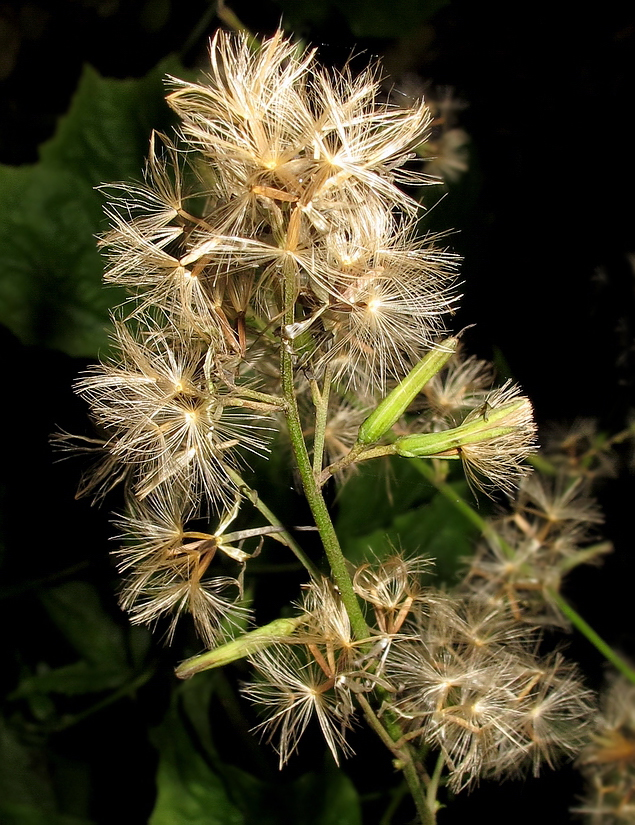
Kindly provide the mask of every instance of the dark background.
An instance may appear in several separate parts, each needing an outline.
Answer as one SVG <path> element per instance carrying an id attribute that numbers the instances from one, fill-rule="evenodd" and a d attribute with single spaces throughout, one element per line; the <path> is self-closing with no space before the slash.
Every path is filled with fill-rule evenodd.
<path id="1" fill-rule="evenodd" d="M 534 403 L 540 425 L 591 416 L 609 433 L 624 428 L 634 407 L 635 280 L 630 255 L 635 255 L 635 168 L 632 131 L 635 12 L 604 2 L 586 13 L 576 4 L 505 4 L 456 0 L 432 3 L 407 1 L 240 2 L 231 7 L 252 32 L 271 34 L 282 18 L 284 28 L 319 46 L 322 61 L 340 66 L 354 50 L 358 61 L 381 55 L 387 72 L 396 77 L 412 71 L 436 87 L 450 86 L 466 104 L 458 124 L 471 135 L 471 170 L 430 215 L 430 228 L 457 228 L 450 244 L 464 256 L 461 309 L 453 325 L 477 324 L 466 336 L 467 348 L 483 357 L 501 357 Z M 2 678 L 9 696 L 24 658 L 38 659 L 33 649 L 59 644 L 29 588 L 34 581 L 54 581 L 82 571 L 106 593 L 111 586 L 107 514 L 73 500 L 78 467 L 53 464 L 47 438 L 55 428 L 85 431 L 85 412 L 70 391 L 72 380 L 86 362 L 37 346 L 24 346 L 7 330 L 3 331 L 5 478 L 3 496 L 2 621 L 11 665 Z M 52 136 L 58 117 L 66 111 L 85 62 L 110 77 L 142 76 L 167 54 L 176 52 L 189 68 L 204 66 L 207 39 L 219 23 L 210 5 L 200 2 L 85 0 L 0 4 L 0 163 L 15 165 L 35 163 L 39 144 Z M 141 732 L 145 723 L 128 704 L 116 703 L 84 725 L 53 736 L 58 754 L 83 752 L 96 780 L 96 822 L 143 822 L 152 806 L 153 755 Z M 621 471 L 597 490 L 607 517 L 605 533 L 617 547 L 600 572 L 584 570 L 572 577 L 567 594 L 599 632 L 627 655 L 635 655 L 632 622 L 633 545 L 630 518 L 634 492 L 623 449 Z M 460 822 L 483 813 L 490 822 L 568 822 L 567 809 L 579 787 L 578 776 L 566 768 L 538 782 L 510 783 L 461 797 L 439 823 Z M 582 663 L 594 688 L 602 684 L 603 662 L 585 641 L 573 636 L 568 651 Z M 346 766 L 351 776 L 380 770 L 359 758 Z M 156 691 L 147 697 L 147 716 L 160 715 L 162 698 Z M 131 807 L 121 810 L 119 803 L 128 789 L 135 797 Z M 170 674 L 170 655 L 160 649 L 163 673 Z"/>

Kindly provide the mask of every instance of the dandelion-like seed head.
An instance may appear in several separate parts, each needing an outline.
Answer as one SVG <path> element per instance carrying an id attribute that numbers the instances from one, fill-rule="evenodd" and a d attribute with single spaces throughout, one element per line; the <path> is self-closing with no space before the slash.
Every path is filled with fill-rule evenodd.
<path id="1" fill-rule="evenodd" d="M 480 408 L 469 412 L 463 423 L 468 424 L 479 421 L 483 423 L 482 438 L 462 445 L 460 453 L 468 481 L 485 492 L 501 489 L 509 495 L 513 494 L 521 477 L 531 471 L 522 461 L 536 449 L 535 439 L 537 430 L 531 404 L 527 398 L 520 395 L 519 389 L 509 383 L 490 393 Z M 489 415 L 497 410 L 501 412 L 506 409 L 507 413 L 488 428 Z"/>
<path id="2" fill-rule="evenodd" d="M 267 717 L 258 727 L 275 746 L 280 758 L 280 768 L 284 765 L 297 748 L 300 739 L 312 718 L 316 718 L 334 760 L 339 764 L 340 754 L 348 755 L 352 752 L 345 738 L 345 733 L 352 723 L 350 698 L 341 696 L 348 691 L 336 680 L 327 674 L 318 662 L 303 655 L 302 651 L 294 647 L 281 645 L 266 649 L 254 655 L 251 659 L 260 679 L 244 686 L 243 693 L 262 707 Z"/>

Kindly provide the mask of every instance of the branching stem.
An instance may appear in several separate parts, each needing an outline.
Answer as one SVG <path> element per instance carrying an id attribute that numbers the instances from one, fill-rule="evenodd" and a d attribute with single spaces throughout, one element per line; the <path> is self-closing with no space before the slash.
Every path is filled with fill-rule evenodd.
<path id="1" fill-rule="evenodd" d="M 403 772 L 420 818 L 421 825 L 434 825 L 436 820 L 435 808 L 431 807 L 422 787 L 421 780 L 415 765 L 411 749 L 408 745 L 398 746 L 396 741 L 402 738 L 402 731 L 395 725 L 388 723 L 385 727 L 375 713 L 365 696 L 360 693 L 357 698 L 369 725 L 377 734 L 394 756 L 400 768 Z M 433 798 L 436 799 L 436 789 Z M 391 726 L 397 730 L 390 730 Z"/>
<path id="2" fill-rule="evenodd" d="M 313 447 L 313 469 L 316 477 L 321 474 L 324 454 L 325 437 L 329 404 L 330 388 L 333 372 L 333 366 L 330 362 L 325 369 L 323 381 L 322 391 L 320 392 L 316 384 L 313 390 L 313 399 L 316 411 L 315 414 L 315 427 Z"/>

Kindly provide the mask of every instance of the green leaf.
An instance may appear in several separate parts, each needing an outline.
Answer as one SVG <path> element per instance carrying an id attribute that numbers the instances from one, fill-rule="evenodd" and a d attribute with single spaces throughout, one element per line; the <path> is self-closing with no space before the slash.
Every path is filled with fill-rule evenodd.
<path id="1" fill-rule="evenodd" d="M 361 825 L 362 821 L 361 805 L 357 791 L 351 781 L 342 770 L 336 767 L 332 760 L 327 756 L 324 770 L 320 773 L 312 773 L 304 775 L 294 783 L 295 816 L 293 822 L 303 825 Z"/>
<path id="2" fill-rule="evenodd" d="M 357 37 L 390 38 L 407 37 L 415 29 L 430 20 L 437 11 L 448 4 L 450 0 L 394 0 L 389 4 L 382 0 L 366 0 L 362 3 L 357 0 L 277 0 L 278 5 L 283 9 L 285 20 L 285 28 L 302 28 L 323 23 L 335 12 L 344 17 L 352 33 Z"/>
<path id="3" fill-rule="evenodd" d="M 37 808 L 23 804 L 7 802 L 0 802 L 0 821 L 5 825 L 94 825 L 93 821 L 68 815 L 60 814 L 48 811 L 43 811 Z"/>
<path id="4" fill-rule="evenodd" d="M 92 825 L 88 820 L 58 813 L 56 797 L 48 770 L 46 754 L 43 749 L 24 744 L 1 716 L 0 718 L 0 822 L 4 825 Z"/>
<path id="5" fill-rule="evenodd" d="M 381 558 L 391 554 L 396 549 L 408 554 L 424 555 L 434 560 L 436 577 L 447 584 L 455 580 L 462 558 L 471 554 L 474 540 L 479 531 L 456 511 L 444 496 L 437 493 L 429 503 L 396 516 L 389 527 L 376 529 L 361 536 L 349 537 L 343 544 L 344 554 L 355 564 L 360 564 L 371 555 Z"/>
<path id="6" fill-rule="evenodd" d="M 47 772 L 37 767 L 42 757 L 42 751 L 35 747 L 30 747 L 21 742 L 16 732 L 0 716 L 0 799 L 3 805 L 9 804 L 29 806 L 52 812 L 55 807 L 54 797 Z M 0 814 L 0 821 L 4 821 Z"/>
<path id="7" fill-rule="evenodd" d="M 81 656 L 101 669 L 107 667 L 128 673 L 126 650 L 126 641 L 124 632 L 106 612 L 95 588 L 87 582 L 72 581 L 43 592 L 40 597 L 48 613 L 57 626 Z"/>
<path id="8" fill-rule="evenodd" d="M 429 499 L 434 492 L 434 488 L 422 477 L 410 463 L 397 458 L 391 459 L 375 459 L 359 466 L 359 471 L 347 481 L 337 498 L 338 511 L 335 524 L 338 535 L 343 544 L 348 544 L 350 538 L 370 533 L 376 530 L 389 528 L 396 516 Z"/>
<path id="9" fill-rule="evenodd" d="M 244 825 L 245 820 L 241 812 L 231 801 L 223 781 L 200 751 L 186 728 L 179 706 L 178 696 L 161 726 L 154 731 L 153 740 L 159 751 L 159 763 L 157 775 L 157 800 L 148 825 Z"/>
<path id="10" fill-rule="evenodd" d="M 129 178 L 141 179 L 143 160 L 147 152 L 149 136 L 153 128 L 166 128 L 173 120 L 165 100 L 165 74 L 184 75 L 184 70 L 175 57 L 169 57 L 154 68 L 143 78 L 120 80 L 101 77 L 91 66 L 85 66 L 67 115 L 60 119 L 55 136 L 40 147 L 41 164 L 70 170 L 89 187 Z"/>
<path id="11" fill-rule="evenodd" d="M 0 256 L 4 262 L 0 274 L 0 320 L 26 344 L 54 348 L 73 356 L 92 356 L 107 345 L 108 308 L 124 300 L 124 291 L 104 288 L 102 282 L 103 267 L 94 236 L 100 230 L 101 208 L 98 194 L 71 172 L 39 164 L 31 167 L 0 167 Z"/>
<path id="12" fill-rule="evenodd" d="M 245 825 L 362 825 L 361 806 L 358 794 L 352 782 L 341 769 L 337 768 L 329 754 L 326 754 L 324 769 L 320 772 L 307 773 L 291 784 L 279 784 L 267 783 L 231 765 L 223 766 L 223 774 L 231 784 L 232 795 L 245 815 Z"/>
<path id="13" fill-rule="evenodd" d="M 113 668 L 106 662 L 99 666 L 82 660 L 47 672 L 28 677 L 22 680 L 16 690 L 12 693 L 11 698 L 16 699 L 41 694 L 54 693 L 66 695 L 79 695 L 115 689 L 121 685 L 129 676 L 128 672 L 120 668 Z"/>
<path id="14" fill-rule="evenodd" d="M 382 0 L 364 0 L 363 5 L 356 0 L 336 0 L 335 4 L 348 21 L 352 33 L 357 37 L 392 38 L 408 37 L 413 30 L 427 22 L 440 9 L 448 4 L 450 0 L 391 0 L 390 4 Z"/>
<path id="15" fill-rule="evenodd" d="M 184 74 L 174 57 L 161 63 L 144 78 L 136 80 L 103 79 L 91 68 L 86 66 L 67 115 L 61 119 L 54 137 L 41 147 L 39 163 L 20 167 L 0 166 L 0 258 L 4 261 L 0 276 L 0 320 L 26 344 L 58 349 L 72 356 L 93 357 L 108 345 L 109 308 L 121 303 L 125 296 L 123 290 L 102 287 L 103 264 L 94 237 L 105 229 L 102 212 L 103 196 L 93 188 L 101 183 L 141 177 L 151 128 L 166 128 L 173 119 L 164 100 L 163 76 L 168 72 Z"/>

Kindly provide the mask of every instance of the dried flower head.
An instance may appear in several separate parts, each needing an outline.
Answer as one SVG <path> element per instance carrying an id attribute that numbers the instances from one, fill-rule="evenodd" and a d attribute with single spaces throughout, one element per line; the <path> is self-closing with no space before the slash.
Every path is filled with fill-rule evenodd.
<path id="1" fill-rule="evenodd" d="M 485 427 L 483 434 L 487 433 L 487 427 L 491 412 L 507 408 L 508 412 L 503 419 L 497 421 L 498 427 L 503 428 L 507 431 L 498 433 L 493 423 L 491 429 L 491 437 L 486 437 L 461 446 L 461 455 L 467 479 L 478 489 L 489 491 L 500 489 L 511 495 L 517 486 L 519 479 L 529 471 L 528 467 L 521 462 L 536 449 L 535 437 L 537 429 L 533 417 L 532 406 L 528 399 L 520 395 L 519 388 L 509 383 L 487 395 L 481 408 L 474 410 L 467 415 L 463 423 L 465 425 L 481 420 Z"/>
<path id="2" fill-rule="evenodd" d="M 485 610 L 471 600 L 439 599 L 439 609 L 417 619 L 418 635 L 394 642 L 387 658 L 385 672 L 396 690 L 391 707 L 410 724 L 412 738 L 417 736 L 441 749 L 450 772 L 449 784 L 455 790 L 477 783 L 480 777 L 497 777 L 531 767 L 535 774 L 543 762 L 552 766 L 557 755 L 578 753 L 584 741 L 591 708 L 590 693 L 583 688 L 573 666 L 567 665 L 559 654 L 539 662 L 530 650 L 532 636 L 517 634 L 512 616 Z"/>
<path id="3" fill-rule="evenodd" d="M 587 790 L 583 803 L 575 809 L 576 813 L 585 814 L 590 825 L 622 825 L 633 821 L 635 810 L 635 687 L 623 677 L 614 676 L 601 694 L 601 712 L 596 716 L 587 746 L 580 756 L 578 763 L 587 780 Z"/>

